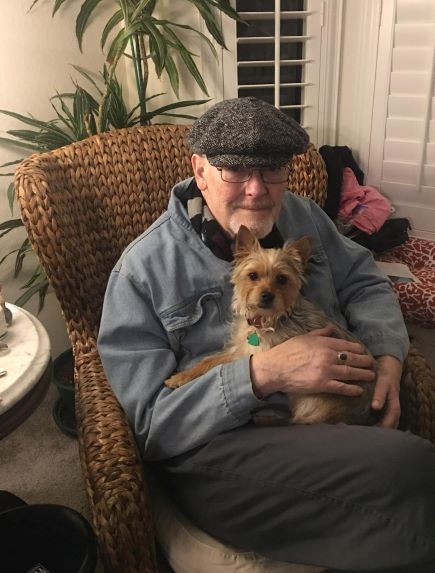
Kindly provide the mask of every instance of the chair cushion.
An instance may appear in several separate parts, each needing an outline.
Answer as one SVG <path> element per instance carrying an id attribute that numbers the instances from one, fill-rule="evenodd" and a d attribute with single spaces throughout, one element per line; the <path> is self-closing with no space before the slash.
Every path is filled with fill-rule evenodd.
<path id="1" fill-rule="evenodd" d="M 407 265 L 420 282 L 393 281 L 393 286 L 398 296 L 402 311 L 406 322 L 429 328 L 435 328 L 435 242 L 419 238 L 411 237 L 408 241 L 395 248 L 376 256 L 379 261 L 403 263 Z"/>
<path id="2" fill-rule="evenodd" d="M 151 487 L 151 495 L 156 535 L 163 553 L 175 573 L 230 573 L 321 573 L 325 569 L 320 567 L 291 564 L 272 560 L 255 553 L 241 550 L 221 542 L 197 528 L 176 509 L 173 504 L 154 482 Z"/>

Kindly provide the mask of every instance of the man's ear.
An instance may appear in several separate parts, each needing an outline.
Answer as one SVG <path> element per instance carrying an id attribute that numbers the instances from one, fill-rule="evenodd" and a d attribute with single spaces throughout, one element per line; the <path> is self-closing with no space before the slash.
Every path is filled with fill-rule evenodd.
<path id="1" fill-rule="evenodd" d="M 206 160 L 205 156 L 197 154 L 193 154 L 191 158 L 191 162 L 195 179 L 198 187 L 202 191 L 207 190 L 207 185 L 205 177 L 205 170 Z"/>
<path id="2" fill-rule="evenodd" d="M 238 231 L 236 236 L 235 247 L 235 256 L 243 256 L 253 249 L 258 248 L 259 244 L 258 240 L 250 230 L 245 226 L 241 225 Z"/>

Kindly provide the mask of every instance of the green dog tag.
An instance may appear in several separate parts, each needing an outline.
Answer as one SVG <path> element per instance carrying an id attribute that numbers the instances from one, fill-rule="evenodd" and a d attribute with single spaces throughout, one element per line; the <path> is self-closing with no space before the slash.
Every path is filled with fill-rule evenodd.
<path id="1" fill-rule="evenodd" d="M 247 337 L 248 344 L 254 346 L 258 346 L 260 345 L 260 341 L 257 332 L 253 331 L 255 332 L 250 333 Z"/>

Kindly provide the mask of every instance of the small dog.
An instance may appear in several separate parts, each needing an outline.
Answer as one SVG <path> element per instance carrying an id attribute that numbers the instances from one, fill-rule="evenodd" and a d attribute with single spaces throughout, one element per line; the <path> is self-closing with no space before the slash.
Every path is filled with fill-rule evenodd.
<path id="1" fill-rule="evenodd" d="M 311 254 L 311 237 L 305 236 L 281 249 L 263 249 L 256 238 L 246 227 L 242 226 L 237 234 L 235 250 L 235 265 L 232 275 L 232 282 L 234 286 L 233 308 L 234 316 L 231 339 L 223 352 L 206 357 L 190 369 L 175 374 L 166 381 L 166 385 L 172 388 L 181 386 L 205 373 L 215 366 L 268 349 L 294 336 L 305 334 L 314 329 L 322 328 L 331 323 L 323 311 L 301 295 L 300 290 L 304 280 L 304 271 Z M 362 395 L 353 397 L 325 393 L 309 394 L 288 394 L 291 416 L 291 423 L 302 424 L 343 422 L 348 424 L 371 425 L 380 420 L 381 413 L 370 408 L 375 384 L 371 382 L 351 382 L 362 387 L 364 391 Z M 336 324 L 335 337 L 355 341 L 355 337 Z"/>

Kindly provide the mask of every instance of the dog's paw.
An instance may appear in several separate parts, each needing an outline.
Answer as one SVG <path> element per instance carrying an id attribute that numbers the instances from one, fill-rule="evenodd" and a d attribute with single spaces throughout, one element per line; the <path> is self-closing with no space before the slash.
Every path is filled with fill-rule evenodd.
<path id="1" fill-rule="evenodd" d="M 190 378 L 186 376 L 183 372 L 174 375 L 169 378 L 165 381 L 165 385 L 171 388 L 177 388 L 185 384 L 191 380 Z"/>

